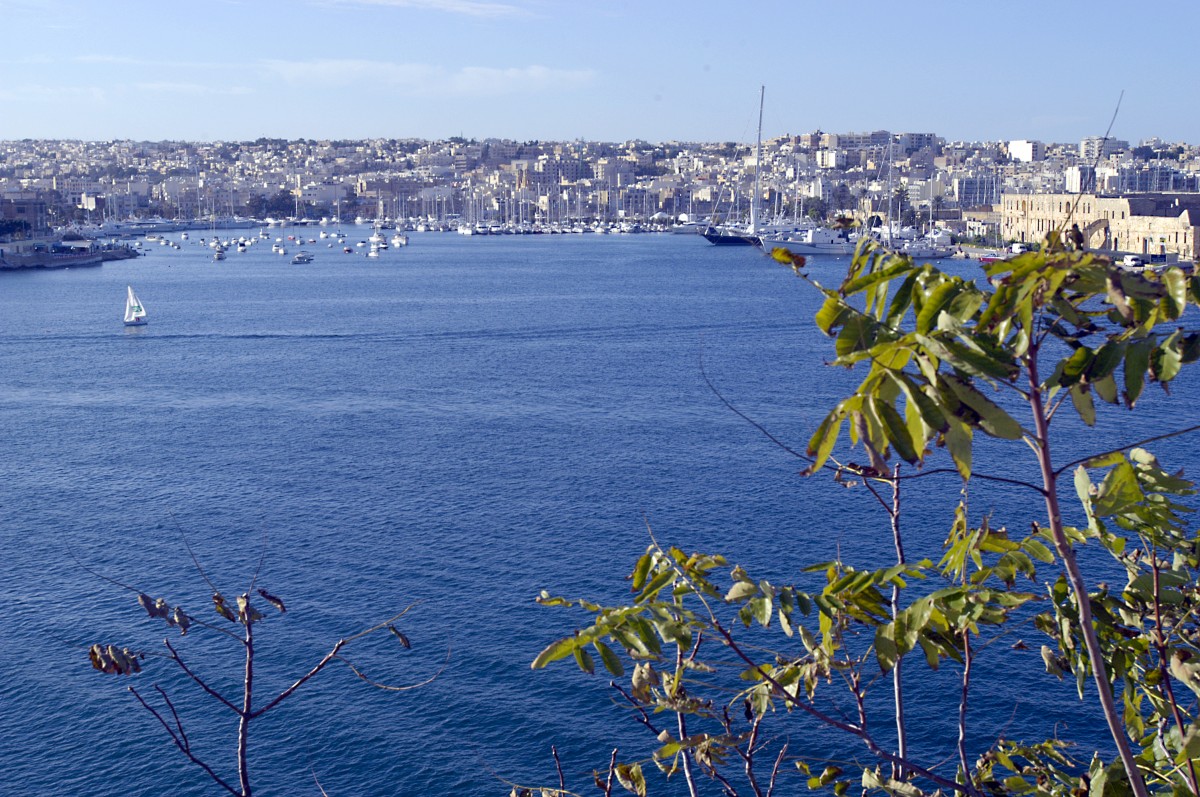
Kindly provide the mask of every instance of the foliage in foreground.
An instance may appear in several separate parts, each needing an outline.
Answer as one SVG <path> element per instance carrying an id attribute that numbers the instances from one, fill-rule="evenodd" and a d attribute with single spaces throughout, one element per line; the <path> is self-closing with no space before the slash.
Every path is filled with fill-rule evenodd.
<path id="1" fill-rule="evenodd" d="M 1200 301 L 1200 280 L 1174 267 L 1159 275 L 1129 274 L 1097 254 L 1064 251 L 1051 240 L 1045 249 L 988 266 L 978 282 L 864 244 L 838 289 L 826 288 L 806 276 L 804 260 L 777 249 L 774 254 L 825 297 L 815 323 L 834 343 L 833 365 L 866 370 L 859 387 L 830 411 L 808 443 L 809 474 L 832 472 L 838 482 L 862 484 L 879 500 L 897 554 L 894 565 L 870 569 L 842 559 L 803 567 L 795 585 L 772 585 L 715 554 L 686 552 L 653 542 L 631 572 L 632 599 L 615 607 L 541 594 L 539 603 L 584 610 L 588 624 L 547 647 L 531 665 L 536 669 L 569 657 L 587 674 L 603 666 L 631 716 L 658 739 L 648 756 L 611 766 L 595 783 L 608 794 L 614 773 L 625 790 L 646 794 L 645 766 L 685 779 L 693 796 L 709 778 L 726 794 L 772 795 L 785 768 L 798 767 L 812 788 L 912 796 L 951 791 L 971 796 L 1196 793 L 1200 737 L 1195 720 L 1200 692 L 1200 546 L 1184 522 L 1193 484 L 1165 467 L 1140 441 L 1061 465 L 1053 458 L 1053 421 L 1066 406 L 1092 427 L 1101 403 L 1133 410 L 1149 381 L 1166 386 L 1200 356 L 1200 333 L 1182 326 Z M 1073 682 L 1080 699 L 1098 700 L 1118 755 L 1110 762 L 1058 740 L 1014 741 L 971 725 L 971 689 L 1002 690 L 1003 686 L 971 684 L 972 666 L 980 655 L 1001 656 L 1009 645 L 987 645 L 1033 616 L 1047 673 Z M 959 687 L 930 699 L 958 718 L 954 761 L 920 761 L 908 750 L 901 671 L 907 665 L 936 669 L 950 663 Z M 907 480 L 948 473 L 961 479 L 964 498 L 950 519 L 942 550 L 906 556 L 901 497 Z M 1005 482 L 1035 497 L 1027 536 L 971 519 L 965 489 L 974 478 Z M 802 732 L 785 735 L 795 715 L 805 715 L 857 743 L 865 758 L 854 767 L 823 763 L 821 750 L 804 749 Z M 1108 553 L 1124 584 L 1084 578 L 1075 550 L 1096 545 Z M 974 443 L 978 434 L 1026 445 L 1006 447 L 998 475 L 981 469 Z M 1064 525 L 1058 483 L 1069 473 L 1088 523 L 1078 528 Z M 885 722 L 869 692 L 890 676 L 892 707 Z M 968 729 L 996 740 L 981 754 L 967 750 Z M 856 464 L 844 455 L 847 443 L 862 450 L 866 463 Z M 1014 475 L 1022 450 L 1028 453 L 1029 475 Z M 948 453 L 952 469 L 922 467 Z"/>

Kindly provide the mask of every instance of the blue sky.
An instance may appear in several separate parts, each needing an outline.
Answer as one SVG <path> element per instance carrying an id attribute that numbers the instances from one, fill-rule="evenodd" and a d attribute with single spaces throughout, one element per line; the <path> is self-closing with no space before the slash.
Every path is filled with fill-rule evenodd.
<path id="1" fill-rule="evenodd" d="M 1134 142 L 1151 136 L 1200 144 L 1200 112 L 1189 67 L 1200 3 L 1049 0 L 875 2 L 577 0 L 0 0 L 0 139 L 28 138 L 241 140 L 259 138 L 449 137 L 540 139 L 753 141 L 759 85 L 766 85 L 764 134 L 877 130 L 933 132 L 952 140 L 1034 139 L 1064 143 L 1103 133 L 1124 90 L 1112 136 Z"/>

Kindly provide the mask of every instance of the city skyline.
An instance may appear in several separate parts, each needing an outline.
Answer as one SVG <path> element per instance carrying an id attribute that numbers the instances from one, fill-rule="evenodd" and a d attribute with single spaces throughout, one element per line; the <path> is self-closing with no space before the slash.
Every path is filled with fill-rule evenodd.
<path id="1" fill-rule="evenodd" d="M 1135 142 L 1155 136 L 1169 142 L 1196 139 L 1200 110 L 1178 96 L 1178 84 L 1161 78 L 1161 60 L 1149 58 L 1177 22 L 1200 19 L 1200 13 L 1186 3 L 1157 3 L 1153 11 L 1114 2 L 1042 4 L 1019 0 L 1000 12 L 967 4 L 925 2 L 901 8 L 879 2 L 844 5 L 756 2 L 734 6 L 703 0 L 687 4 L 615 2 L 602 6 L 542 0 L 221 0 L 190 8 L 136 0 L 104 5 L 73 0 L 0 0 L 10 31 L 0 62 L 1 139 L 251 140 L 262 137 L 328 139 L 453 137 L 557 140 L 750 141 L 755 137 L 759 85 L 765 85 L 764 137 L 807 132 L 887 130 L 935 133 L 949 140 L 1033 139 L 1061 143 L 1104 134 L 1121 97 L 1111 136 Z M 1144 47 L 1130 42 L 1127 30 L 1156 30 Z"/>

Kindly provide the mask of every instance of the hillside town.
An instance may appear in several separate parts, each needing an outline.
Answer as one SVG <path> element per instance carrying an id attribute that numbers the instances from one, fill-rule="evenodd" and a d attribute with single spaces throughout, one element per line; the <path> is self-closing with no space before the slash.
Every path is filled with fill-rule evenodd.
<path id="1" fill-rule="evenodd" d="M 1200 254 L 1200 147 L 1151 139 L 1136 144 L 1099 136 L 1065 144 L 1034 141 L 949 142 L 932 133 L 816 133 L 766 139 L 759 148 L 744 143 L 539 141 L 378 139 L 354 141 L 260 139 L 238 142 L 21 140 L 0 142 L 0 240 L 9 247 L 69 231 L 115 235 L 134 224 L 185 227 L 229 226 L 286 218 L 299 221 L 371 219 L 409 230 L 452 230 L 467 227 L 491 232 L 614 229 L 636 231 L 718 223 L 746 223 L 753 205 L 762 224 L 825 224 L 838 217 L 891 229 L 942 230 L 959 242 L 993 246 L 1040 242 L 1048 231 L 1077 223 L 1087 248 L 1137 254 L 1158 260 L 1195 260 Z"/>

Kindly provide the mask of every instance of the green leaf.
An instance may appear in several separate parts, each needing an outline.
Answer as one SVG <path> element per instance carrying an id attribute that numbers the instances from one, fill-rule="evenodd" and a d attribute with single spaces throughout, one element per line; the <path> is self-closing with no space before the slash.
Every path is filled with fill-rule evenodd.
<path id="1" fill-rule="evenodd" d="M 832 330 L 842 319 L 845 315 L 851 312 L 842 299 L 836 295 L 829 295 L 815 317 L 816 325 L 827 335 L 832 335 Z"/>
<path id="2" fill-rule="evenodd" d="M 643 587 L 651 564 L 652 554 L 650 549 L 638 559 L 632 575 L 632 583 L 631 588 L 633 592 L 639 592 Z"/>
<path id="3" fill-rule="evenodd" d="M 1019 439 L 1024 435 L 1020 425 L 1006 412 L 976 389 L 973 385 L 950 374 L 945 374 L 944 379 L 961 402 L 970 408 L 981 418 L 979 426 L 988 434 L 1003 439 Z"/>
<path id="4" fill-rule="evenodd" d="M 918 453 L 903 419 L 891 404 L 878 399 L 872 399 L 875 411 L 884 428 L 888 441 L 900 457 L 910 464 L 916 464 L 921 458 Z"/>
<path id="5" fill-rule="evenodd" d="M 897 290 L 889 304 L 884 321 L 888 326 L 896 326 L 912 303 L 913 292 L 917 276 L 915 272 L 908 275 Z"/>
<path id="6" fill-rule="evenodd" d="M 855 313 L 845 315 L 842 327 L 835 340 L 835 351 L 839 359 L 871 348 L 876 341 L 876 323 L 871 318 Z"/>
<path id="7" fill-rule="evenodd" d="M 891 671 L 900 655 L 895 638 L 895 623 L 887 623 L 877 627 L 875 634 L 875 645 L 876 657 L 882 672 L 886 673 Z"/>
<path id="8" fill-rule="evenodd" d="M 578 646 L 578 640 L 574 637 L 568 637 L 554 642 L 541 652 L 531 664 L 531 669 L 540 669 L 552 662 L 564 658 L 572 653 Z"/>
<path id="9" fill-rule="evenodd" d="M 572 651 L 577 664 L 581 670 L 590 675 L 594 673 L 594 661 L 588 652 L 580 646 L 576 646 Z"/>
<path id="10" fill-rule="evenodd" d="M 1080 346 L 1064 363 L 1059 382 L 1062 386 L 1069 386 L 1078 382 L 1091 365 L 1094 356 L 1091 350 L 1084 346 Z"/>
<path id="11" fill-rule="evenodd" d="M 947 427 L 946 418 L 934 400 L 921 389 L 908 374 L 889 371 L 888 376 L 898 385 L 909 401 L 916 408 L 925 424 L 932 429 L 938 432 L 944 432 Z"/>
<path id="12" fill-rule="evenodd" d="M 734 583 L 724 597 L 725 602 L 738 602 L 746 599 L 758 594 L 759 588 L 755 583 L 746 581 L 739 581 Z"/>
<path id="13" fill-rule="evenodd" d="M 917 316 L 916 329 L 919 334 L 927 334 L 935 328 L 938 316 L 954 297 L 964 287 L 960 281 L 948 280 L 936 287 L 925 301 Z"/>
<path id="14" fill-rule="evenodd" d="M 1120 363 L 1125 353 L 1126 345 L 1122 342 L 1109 340 L 1097 350 L 1087 366 L 1086 375 L 1089 381 L 1095 382 L 1113 374 Z"/>
<path id="15" fill-rule="evenodd" d="M 1149 366 L 1150 354 L 1154 342 L 1150 339 L 1141 339 L 1127 347 L 1124 367 L 1125 401 L 1128 408 L 1132 409 L 1143 390 L 1145 374 Z"/>
<path id="16" fill-rule="evenodd" d="M 973 432 L 971 427 L 957 418 L 947 418 L 948 427 L 944 437 L 949 452 L 961 477 L 965 480 L 970 478 L 972 470 L 972 446 Z"/>
<path id="17" fill-rule="evenodd" d="M 761 626 L 768 627 L 773 613 L 773 602 L 769 596 L 763 596 L 752 599 L 749 603 L 754 618 L 758 621 Z"/>
<path id="18" fill-rule="evenodd" d="M 1166 319 L 1171 320 L 1179 318 L 1183 313 L 1186 307 L 1187 295 L 1187 279 L 1180 269 L 1172 267 L 1168 269 L 1159 277 L 1166 291 L 1160 306 Z"/>
<path id="19" fill-rule="evenodd" d="M 1109 471 L 1099 488 L 1093 500 L 1094 511 L 1097 516 L 1106 516 L 1118 514 L 1139 503 L 1145 498 L 1133 467 L 1127 462 L 1122 462 Z"/>
<path id="20" fill-rule="evenodd" d="M 881 269 L 874 271 L 845 283 L 840 287 L 839 292 L 845 296 L 849 296 L 871 287 L 878 283 L 890 280 L 902 274 L 912 271 L 914 268 L 910 261 L 902 260 L 897 260 Z"/>
<path id="21" fill-rule="evenodd" d="M 934 670 L 938 669 L 940 662 L 938 649 L 927 637 L 921 636 L 918 641 L 921 648 L 925 655 L 927 666 Z"/>
<path id="22" fill-rule="evenodd" d="M 1118 392 L 1114 375 L 1111 373 L 1091 383 L 1094 388 L 1097 395 L 1106 402 L 1110 404 L 1117 404 L 1118 400 Z"/>
<path id="23" fill-rule="evenodd" d="M 957 340 L 927 336 L 918 334 L 916 339 L 933 354 L 959 370 L 974 376 L 983 376 L 1000 380 L 1009 380 L 1016 374 L 1016 368 L 1012 363 L 999 360 L 993 356 L 965 345 Z"/>
<path id="24" fill-rule="evenodd" d="M 1073 384 L 1069 390 L 1073 405 L 1080 417 L 1087 426 L 1094 426 L 1096 419 L 1096 409 L 1090 391 L 1085 384 Z"/>
<path id="25" fill-rule="evenodd" d="M 1182 366 L 1182 356 L 1178 346 L 1181 331 L 1176 331 L 1151 353 L 1151 368 L 1155 379 L 1161 383 L 1168 383 L 1177 376 Z"/>
<path id="26" fill-rule="evenodd" d="M 1122 462 L 1126 460 L 1125 456 L 1120 450 L 1097 456 L 1087 460 L 1084 464 L 1086 468 L 1093 469 L 1104 468 Z"/>
<path id="27" fill-rule="evenodd" d="M 1200 360 L 1200 333 L 1194 333 L 1183 336 L 1180 340 L 1180 345 L 1181 359 L 1184 364 L 1188 364 Z"/>
<path id="28" fill-rule="evenodd" d="M 654 576 L 638 595 L 636 599 L 639 603 L 652 598 L 669 583 L 674 580 L 676 574 L 673 570 L 667 569 Z"/>
<path id="29" fill-rule="evenodd" d="M 1030 554 L 1034 558 L 1044 563 L 1051 564 L 1055 561 L 1054 556 L 1046 545 L 1035 539 L 1029 538 L 1021 543 L 1022 548 Z"/>
<path id="30" fill-rule="evenodd" d="M 814 473 L 822 467 L 828 459 L 837 440 L 843 420 L 840 413 L 836 410 L 826 416 L 810 440 L 808 446 L 808 455 L 813 457 L 813 463 L 806 469 L 806 473 Z"/>
<path id="31" fill-rule="evenodd" d="M 593 640 L 593 644 L 600 656 L 605 669 L 611 674 L 617 677 L 623 676 L 625 671 L 621 661 L 608 645 L 599 640 Z"/>

